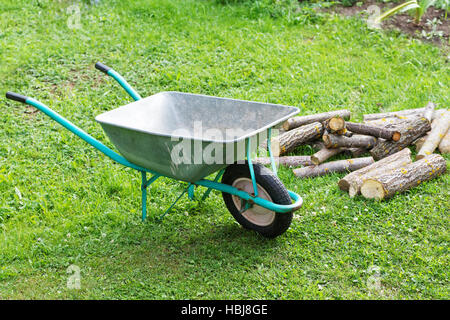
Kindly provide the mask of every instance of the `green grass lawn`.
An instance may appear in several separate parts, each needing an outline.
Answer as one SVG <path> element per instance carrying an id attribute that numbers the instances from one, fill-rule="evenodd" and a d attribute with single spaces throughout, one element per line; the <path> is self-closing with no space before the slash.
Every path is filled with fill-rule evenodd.
<path id="1" fill-rule="evenodd" d="M 141 299 L 431 299 L 449 299 L 449 175 L 442 176 L 388 201 L 377 202 L 358 197 L 351 199 L 337 188 L 339 174 L 299 181 L 288 169 L 281 169 L 280 176 L 288 188 L 300 193 L 304 199 L 304 207 L 295 214 L 291 228 L 282 236 L 270 241 L 241 228 L 227 211 L 220 194 L 216 193 L 202 203 L 184 198 L 161 224 L 155 220 L 182 190 L 183 185 L 167 179 L 158 180 L 151 188 L 148 204 L 150 218 L 143 224 L 140 219 L 140 174 L 116 164 L 44 115 L 24 105 L 6 100 L 3 93 L 10 90 L 39 99 L 106 144 L 112 146 L 94 119 L 96 115 L 132 101 L 113 80 L 94 69 L 94 62 L 101 61 L 117 70 L 144 96 L 167 90 L 171 90 L 298 106 L 303 114 L 346 108 L 352 111 L 356 120 L 360 120 L 363 113 L 421 107 L 431 100 L 440 108 L 448 107 L 450 72 L 446 50 L 394 33 L 383 33 L 369 30 L 363 21 L 322 14 L 298 15 L 299 19 L 276 18 L 245 5 L 222 5 L 212 1 L 179 0 L 101 1 L 96 5 L 80 4 L 80 29 L 69 29 L 76 21 L 67 1 L 33 0 L 0 0 L 0 208 L 0 299 Z M 69 265 L 79 266 L 81 274 L 81 290 L 67 288 Z"/>

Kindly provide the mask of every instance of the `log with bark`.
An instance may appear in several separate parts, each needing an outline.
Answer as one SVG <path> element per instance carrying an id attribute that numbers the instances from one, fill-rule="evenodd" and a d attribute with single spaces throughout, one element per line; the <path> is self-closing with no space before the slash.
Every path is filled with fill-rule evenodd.
<path id="1" fill-rule="evenodd" d="M 428 135 L 416 156 L 417 159 L 421 159 L 428 155 L 432 154 L 439 145 L 441 141 L 445 136 L 450 126 L 450 111 L 448 111 L 440 118 L 435 120 L 436 123 Z"/>
<path id="2" fill-rule="evenodd" d="M 446 160 L 441 156 L 437 154 L 431 154 L 422 159 L 390 172 L 387 172 L 376 177 L 365 179 L 361 187 L 361 193 L 364 197 L 372 199 L 380 199 L 380 200 L 391 197 L 396 193 L 400 193 L 418 185 L 423 182 L 430 180 L 442 174 L 446 171 Z"/>
<path id="3" fill-rule="evenodd" d="M 406 148 L 394 154 L 372 164 L 368 166 L 352 172 L 343 178 L 339 180 L 338 185 L 341 190 L 348 191 L 350 197 L 354 197 L 355 195 L 359 194 L 361 186 L 364 180 L 369 179 L 367 178 L 375 177 L 381 173 L 396 169 L 406 165 L 412 162 L 411 157 L 411 152 L 409 148 Z"/>
<path id="4" fill-rule="evenodd" d="M 441 154 L 445 154 L 450 153 L 450 128 L 447 133 L 441 141 L 438 147 Z"/>
<path id="5" fill-rule="evenodd" d="M 324 162 L 333 156 L 343 152 L 347 149 L 345 148 L 329 148 L 323 147 L 323 148 L 311 156 L 311 160 L 312 164 L 317 165 Z"/>
<path id="6" fill-rule="evenodd" d="M 390 120 L 395 121 L 395 118 L 400 119 L 406 119 L 412 116 L 426 116 L 425 112 L 427 107 L 423 107 L 425 108 L 410 109 L 398 111 L 382 113 L 378 113 L 370 114 L 363 115 L 363 120 L 365 123 L 375 121 L 381 120 L 388 121 Z M 439 109 L 434 111 L 432 114 L 431 120 L 438 118 L 442 115 L 442 113 L 446 111 L 446 109 Z"/>
<path id="7" fill-rule="evenodd" d="M 350 137 L 328 133 L 324 133 L 323 138 L 324 143 L 327 148 L 332 148 L 345 147 L 352 148 L 359 147 L 357 148 L 363 147 L 369 149 L 374 146 L 377 140 L 375 137 L 364 135 L 353 135 Z"/>
<path id="8" fill-rule="evenodd" d="M 260 152 L 267 151 L 267 136 L 263 135 L 259 136 L 258 137 L 258 143 L 259 141 L 258 149 L 259 149 L 262 151 Z M 282 129 L 276 128 L 272 128 L 271 136 L 275 138 L 276 137 L 281 135 L 285 133 L 286 131 Z"/>
<path id="9" fill-rule="evenodd" d="M 364 154 L 364 153 L 368 152 L 368 149 L 363 147 L 359 148 L 347 148 L 345 152 L 351 155 L 352 158 L 357 158 Z"/>
<path id="10" fill-rule="evenodd" d="M 351 137 L 353 134 L 354 133 L 350 131 L 345 128 L 337 131 L 336 130 L 336 134 L 341 135 L 343 135 L 347 137 Z"/>
<path id="11" fill-rule="evenodd" d="M 448 141 L 447 144 L 449 144 L 450 142 L 450 128 L 449 130 L 442 140 L 438 147 L 440 152 L 444 154 L 449 153 L 448 148 L 450 147 L 445 148 L 446 140 Z M 420 150 L 428 136 L 430 132 L 430 130 L 427 134 L 415 140 L 413 143 L 415 145 L 417 153 Z M 438 122 L 439 118 L 435 118 L 431 123 L 431 131 L 435 127 Z M 442 116 L 446 113 L 444 112 L 440 115 Z M 442 110 L 444 109 L 440 109 L 440 111 Z"/>
<path id="12" fill-rule="evenodd" d="M 403 117 L 392 117 L 388 118 L 384 118 L 373 120 L 364 121 L 364 124 L 368 124 L 368 125 L 384 127 L 384 126 L 389 125 L 397 124 L 402 122 L 407 118 Z"/>
<path id="13" fill-rule="evenodd" d="M 435 110 L 433 114 L 432 120 L 438 119 L 439 118 L 443 116 L 446 112 L 450 111 L 450 110 L 444 109 L 437 109 L 439 110 Z"/>
<path id="14" fill-rule="evenodd" d="M 371 125 L 367 124 L 348 122 L 345 123 L 347 129 L 354 133 L 365 135 L 373 136 L 378 138 L 382 138 L 388 140 L 398 141 L 401 137 L 401 133 L 399 131 L 378 126 Z"/>
<path id="15" fill-rule="evenodd" d="M 367 148 L 342 148 L 344 147 L 340 148 L 344 153 L 352 158 L 357 158 L 359 157 L 363 154 L 369 151 L 368 150 Z M 313 148 L 319 151 L 325 148 L 326 148 L 324 143 L 322 142 L 324 141 L 318 141 L 313 144 L 312 145 Z M 330 150 L 335 150 L 332 148 L 330 148 Z"/>
<path id="16" fill-rule="evenodd" d="M 366 157 L 362 158 L 359 158 L 343 160 L 339 160 L 330 162 L 323 163 L 319 165 L 308 166 L 292 170 L 296 176 L 300 178 L 304 178 L 320 176 L 328 174 L 334 172 L 339 172 L 354 171 L 369 165 L 373 163 L 374 161 L 372 157 Z"/>
<path id="17" fill-rule="evenodd" d="M 371 149 L 370 153 L 374 158 L 375 160 L 379 160 L 397 152 L 412 144 L 413 141 L 426 134 L 431 128 L 430 122 L 426 119 L 421 116 L 416 116 L 406 119 L 401 122 L 394 124 L 387 124 L 385 128 L 398 130 L 401 134 L 401 138 L 397 141 L 394 141 L 382 139 L 378 139 L 376 145 Z"/>
<path id="18" fill-rule="evenodd" d="M 423 144 L 427 138 L 430 132 L 429 130 L 425 135 L 419 138 L 414 141 L 413 142 L 414 146 L 415 145 L 417 153 L 420 150 L 423 145 Z M 439 118 L 435 119 L 431 122 L 431 131 L 435 127 L 437 123 Z M 441 115 L 442 116 L 444 113 L 441 114 Z M 444 110 L 442 109 L 441 109 L 439 110 Z"/>
<path id="19" fill-rule="evenodd" d="M 345 119 L 340 116 L 334 116 L 324 121 L 324 126 L 326 130 L 332 133 L 344 134 L 346 132 L 345 127 Z"/>
<path id="20" fill-rule="evenodd" d="M 390 112 L 380 113 L 367 114 L 363 115 L 363 120 L 366 121 L 376 120 L 385 118 L 398 117 L 404 117 L 422 115 L 425 110 L 425 108 L 418 108 L 414 109 L 410 109 L 397 111 Z"/>
<path id="21" fill-rule="evenodd" d="M 414 141 L 413 143 L 415 146 L 417 153 L 420 150 L 423 145 L 429 134 L 428 132 L 427 134 L 422 137 L 419 138 Z"/>
<path id="22" fill-rule="evenodd" d="M 432 121 L 435 108 L 435 104 L 431 102 L 429 102 L 424 109 L 423 116 L 425 118 L 429 121 L 431 122 Z"/>
<path id="23" fill-rule="evenodd" d="M 323 125 L 319 122 L 314 122 L 309 124 L 308 124 L 286 132 L 276 137 L 271 140 L 272 149 L 275 156 L 279 156 L 287 153 L 292 150 L 301 145 L 319 138 L 323 133 Z"/>
<path id="24" fill-rule="evenodd" d="M 308 166 L 313 164 L 310 156 L 287 156 L 283 157 L 275 157 L 275 163 L 284 166 L 291 168 L 299 167 L 304 166 Z M 257 163 L 264 165 L 270 165 L 271 161 L 269 157 L 261 157 L 259 158 L 255 158 L 252 162 Z"/>
<path id="25" fill-rule="evenodd" d="M 333 111 L 316 114 L 304 116 L 299 116 L 293 117 L 289 119 L 283 123 L 283 129 L 287 131 L 297 128 L 304 125 L 316 122 L 322 122 L 335 116 L 339 116 L 345 119 L 349 119 L 351 114 L 349 110 L 336 110 L 338 111 Z"/>
<path id="26" fill-rule="evenodd" d="M 313 149 L 320 150 L 324 148 L 325 148 L 325 144 L 320 140 L 316 140 L 318 141 L 314 141 L 311 145 Z"/>

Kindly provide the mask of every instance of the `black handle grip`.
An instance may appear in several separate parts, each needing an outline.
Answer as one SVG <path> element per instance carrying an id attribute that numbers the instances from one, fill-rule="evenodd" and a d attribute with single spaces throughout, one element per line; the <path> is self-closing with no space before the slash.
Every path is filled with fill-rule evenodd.
<path id="1" fill-rule="evenodd" d="M 7 92 L 6 94 L 6 98 L 20 102 L 25 103 L 28 98 L 28 97 L 22 95 L 14 92 Z"/>
<path id="2" fill-rule="evenodd" d="M 101 71 L 106 74 L 108 73 L 108 72 L 111 68 L 107 66 L 100 62 L 98 62 L 95 64 L 95 68 Z"/>

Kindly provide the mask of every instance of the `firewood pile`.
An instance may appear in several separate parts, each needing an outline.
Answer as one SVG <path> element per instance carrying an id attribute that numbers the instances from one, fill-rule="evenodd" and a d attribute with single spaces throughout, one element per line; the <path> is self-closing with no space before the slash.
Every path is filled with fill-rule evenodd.
<path id="1" fill-rule="evenodd" d="M 351 113 L 347 110 L 340 110 L 305 116 L 296 116 L 289 119 L 283 124 L 280 134 L 271 141 L 273 151 L 278 164 L 292 168 L 295 175 L 299 178 L 307 178 L 325 175 L 334 172 L 351 172 L 337 183 L 339 188 L 349 193 L 350 197 L 360 194 L 366 198 L 375 199 L 385 199 L 439 176 L 446 171 L 446 160 L 434 151 L 439 150 L 441 154 L 450 153 L 450 111 L 443 109 L 435 110 L 435 105 L 430 102 L 423 108 L 384 113 L 368 114 L 364 115 L 362 124 L 350 121 Z M 318 151 L 311 156 L 299 155 L 285 156 L 301 145 L 310 145 Z M 349 159 L 333 161 L 326 161 L 337 154 L 347 155 Z M 409 146 L 415 146 L 417 152 L 416 161 L 412 161 Z M 263 164 L 271 163 L 268 158 L 257 158 L 256 162 Z M 371 155 L 366 157 L 359 157 L 368 153 Z"/>

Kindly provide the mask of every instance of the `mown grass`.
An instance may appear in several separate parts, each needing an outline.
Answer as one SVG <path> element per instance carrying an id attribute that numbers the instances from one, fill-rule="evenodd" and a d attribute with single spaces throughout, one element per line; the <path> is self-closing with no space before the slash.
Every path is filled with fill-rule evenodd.
<path id="1" fill-rule="evenodd" d="M 240 227 L 227 211 L 219 194 L 215 193 L 205 202 L 182 200 L 161 224 L 154 219 L 166 209 L 183 188 L 172 180 L 158 180 L 152 187 L 149 198 L 149 218 L 145 224 L 140 221 L 140 175 L 114 163 L 41 113 L 2 98 L 0 142 L 0 298 L 161 299 L 248 299 L 412 299 L 449 299 L 448 263 L 449 177 L 445 175 L 385 202 L 368 201 L 360 197 L 351 199 L 337 188 L 338 174 L 298 181 L 288 169 L 280 169 L 280 175 L 287 187 L 303 195 L 304 203 L 286 234 L 274 240 L 267 240 Z M 359 120 L 362 113 L 420 107 L 432 99 L 440 108 L 448 107 L 450 75 L 447 55 L 440 49 L 394 33 L 384 34 L 369 30 L 361 20 L 313 14 L 299 19 L 273 18 L 261 11 L 252 11 L 243 5 L 222 5 L 207 1 L 101 1 L 96 5 L 81 4 L 81 29 L 69 30 L 67 8 L 72 2 L 0 0 L 0 93 L 11 90 L 39 99 L 111 147 L 94 117 L 98 114 L 129 102 L 130 98 L 114 82 L 93 68 L 95 61 L 102 61 L 123 74 L 144 97 L 165 89 L 298 106 L 303 114 L 342 108 L 349 108 Z M 67 289 L 67 268 L 73 264 L 81 268 L 81 289 Z"/>

